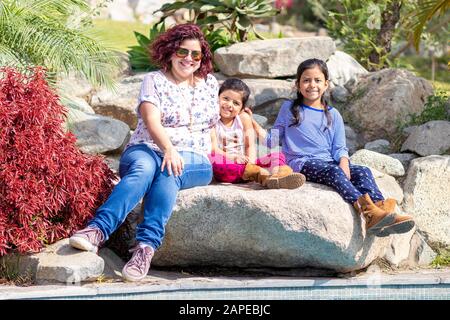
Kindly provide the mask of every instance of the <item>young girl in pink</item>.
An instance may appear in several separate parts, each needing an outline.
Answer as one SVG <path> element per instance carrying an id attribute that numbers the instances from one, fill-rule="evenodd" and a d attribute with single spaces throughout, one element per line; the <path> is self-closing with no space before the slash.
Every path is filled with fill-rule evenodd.
<path id="1" fill-rule="evenodd" d="M 261 158 L 256 158 L 255 133 L 253 128 L 251 116 L 245 112 L 241 112 L 247 102 L 250 92 L 249 88 L 242 80 L 235 78 L 228 78 L 221 86 L 219 90 L 220 119 L 211 133 L 212 151 L 210 158 L 215 179 L 220 182 L 238 183 L 245 181 L 255 181 L 270 189 L 276 189 L 281 188 L 292 189 L 300 187 L 306 180 L 303 174 L 294 172 L 286 163 L 285 156 L 280 152 L 271 153 Z"/>

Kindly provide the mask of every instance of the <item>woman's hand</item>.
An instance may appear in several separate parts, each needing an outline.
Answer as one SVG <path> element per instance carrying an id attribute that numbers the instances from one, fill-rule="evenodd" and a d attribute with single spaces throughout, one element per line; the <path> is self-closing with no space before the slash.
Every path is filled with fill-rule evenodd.
<path id="1" fill-rule="evenodd" d="M 170 148 L 164 152 L 164 155 L 161 167 L 161 172 L 163 172 L 166 166 L 169 176 L 173 172 L 175 176 L 180 176 L 182 173 L 183 168 L 184 170 L 184 161 L 176 149 L 172 148 Z"/>
<path id="2" fill-rule="evenodd" d="M 343 156 L 340 160 L 339 167 L 341 168 L 348 179 L 349 180 L 351 180 L 350 168 L 349 167 L 349 162 L 348 158 L 344 157 Z"/>

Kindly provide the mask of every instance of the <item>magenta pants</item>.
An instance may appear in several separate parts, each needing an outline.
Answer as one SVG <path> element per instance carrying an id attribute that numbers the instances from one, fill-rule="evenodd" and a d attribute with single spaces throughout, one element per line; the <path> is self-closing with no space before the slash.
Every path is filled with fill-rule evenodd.
<path id="1" fill-rule="evenodd" d="M 239 164 L 226 158 L 226 157 L 220 154 L 213 153 L 208 156 L 212 165 L 213 170 L 213 174 L 216 181 L 221 182 L 236 183 L 243 182 L 242 177 L 245 170 L 246 164 Z M 265 155 L 267 156 L 256 159 L 256 165 L 261 167 L 266 168 L 270 171 L 275 167 L 285 165 L 286 163 L 284 154 L 280 152 L 276 152 Z"/>

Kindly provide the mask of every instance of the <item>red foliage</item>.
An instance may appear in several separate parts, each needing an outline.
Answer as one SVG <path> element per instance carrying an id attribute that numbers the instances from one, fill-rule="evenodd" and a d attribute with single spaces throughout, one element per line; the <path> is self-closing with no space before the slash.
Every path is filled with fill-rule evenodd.
<path id="1" fill-rule="evenodd" d="M 25 75 L 12 68 L 4 67 L 0 69 L 0 257 L 12 250 L 22 253 L 39 251 L 43 246 L 69 236 L 74 231 L 83 227 L 109 195 L 112 189 L 114 176 L 104 161 L 102 156 L 95 156 L 84 154 L 75 146 L 76 138 L 71 132 L 64 132 L 62 126 L 67 110 L 60 103 L 58 97 L 48 85 L 45 79 L 45 71 L 41 68 L 32 69 L 29 75 Z"/>

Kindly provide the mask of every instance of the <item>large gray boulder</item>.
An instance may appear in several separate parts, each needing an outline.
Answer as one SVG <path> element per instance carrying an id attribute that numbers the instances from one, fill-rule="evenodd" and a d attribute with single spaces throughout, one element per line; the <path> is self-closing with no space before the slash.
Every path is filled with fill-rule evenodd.
<path id="1" fill-rule="evenodd" d="M 93 114 L 87 114 L 81 111 L 74 109 L 69 109 L 69 117 L 71 121 L 68 124 L 68 128 L 77 138 L 76 144 L 83 152 L 91 154 L 106 153 L 120 153 L 128 142 L 130 135 L 130 129 L 127 124 L 115 119 L 105 116 Z"/>
<path id="2" fill-rule="evenodd" d="M 351 205 L 343 201 L 340 195 L 328 187 L 308 182 L 297 190 L 267 190 L 254 183 L 235 185 L 211 185 L 181 191 L 178 196 L 176 206 L 166 227 L 166 235 L 162 245 L 156 253 L 152 263 L 156 266 L 183 266 L 266 267 L 285 268 L 310 267 L 345 272 L 364 268 L 377 258 L 382 258 L 391 242 L 390 237 L 379 238 L 366 234 L 360 218 Z M 118 231 L 111 236 L 110 244 L 113 249 L 119 248 L 123 253 L 134 244 L 135 228 L 142 218 L 138 206 Z M 383 195 L 402 201 L 403 195 L 399 186 L 393 187 L 394 179 L 376 171 L 374 173 Z"/>
<path id="3" fill-rule="evenodd" d="M 344 52 L 336 50 L 329 58 L 327 62 L 326 61 L 329 72 L 330 81 L 334 84 L 338 86 L 342 86 L 349 81 L 349 80 L 362 74 L 368 74 L 368 71 L 362 66 L 351 56 Z"/>
<path id="4" fill-rule="evenodd" d="M 427 80 L 417 77 L 412 73 L 408 71 L 400 69 L 385 69 L 383 70 L 359 76 L 357 85 L 347 87 L 351 92 L 351 96 L 348 103 L 344 105 L 341 109 L 345 121 L 349 124 L 357 131 L 362 133 L 365 141 L 371 141 L 376 139 L 380 139 L 392 136 L 396 133 L 398 121 L 403 122 L 410 113 L 420 113 L 424 108 L 424 104 L 427 97 L 433 93 L 432 86 Z"/>
<path id="5" fill-rule="evenodd" d="M 345 129 L 346 145 L 349 150 L 349 154 L 351 155 L 361 148 L 364 144 L 361 135 L 355 132 L 350 126 L 346 125 L 344 127 Z"/>
<path id="6" fill-rule="evenodd" d="M 268 79 L 243 79 L 244 82 L 249 86 L 251 93 L 248 103 L 251 106 L 257 106 L 280 99 L 294 99 L 296 95 L 295 85 L 293 81 L 282 80 Z"/>
<path id="7" fill-rule="evenodd" d="M 69 244 L 69 239 L 64 239 L 46 247 L 40 253 L 25 255 L 8 255 L 2 258 L 2 263 L 8 266 L 9 269 L 16 270 L 19 274 L 31 276 L 34 281 L 39 284 L 58 282 L 65 283 L 69 285 L 77 284 L 88 281 L 94 281 L 103 273 L 105 264 L 103 259 L 94 253 L 79 250 L 72 248 Z"/>
<path id="8" fill-rule="evenodd" d="M 116 90 L 112 91 L 107 89 L 103 89 L 93 95 L 91 105 L 97 114 L 108 116 L 126 123 L 133 131 L 137 125 L 137 116 L 135 111 L 137 106 L 137 101 L 140 89 L 145 73 L 140 74 L 123 78 L 119 83 Z"/>
<path id="9" fill-rule="evenodd" d="M 421 156 L 438 155 L 443 154 L 450 151 L 450 121 L 436 120 L 438 121 L 430 121 L 415 128 L 408 137 L 402 146 L 401 151 L 413 151 Z"/>
<path id="10" fill-rule="evenodd" d="M 245 187 L 219 185 L 193 189 L 180 193 L 176 207 L 167 226 L 167 234 L 161 248 L 156 253 L 153 264 L 159 266 L 189 266 L 266 267 L 292 268 L 299 267 L 311 267 L 346 272 L 367 267 L 375 258 L 383 257 L 391 237 L 381 238 L 366 235 L 361 224 L 361 219 L 350 205 L 343 201 L 337 193 L 319 184 L 308 183 L 299 189 L 293 190 L 253 190 Z"/>
<path id="11" fill-rule="evenodd" d="M 317 37 L 290 38 L 258 40 L 234 44 L 230 46 L 220 48 L 214 52 L 214 60 L 217 65 L 223 74 L 230 76 L 265 78 L 271 78 L 293 76 L 295 75 L 299 64 L 303 61 L 310 58 L 318 58 L 326 61 L 335 51 L 335 45 L 333 40 L 328 37 L 321 36 Z"/>
<path id="12" fill-rule="evenodd" d="M 360 165 L 371 167 L 386 174 L 391 176 L 398 177 L 403 176 L 405 173 L 404 167 L 400 161 L 387 155 L 376 152 L 369 150 L 364 149 L 360 149 L 351 156 L 350 159 L 351 163 L 355 164 Z"/>
<path id="13" fill-rule="evenodd" d="M 413 216 L 419 229 L 427 235 L 428 239 L 432 242 L 445 245 L 450 247 L 450 203 L 449 199 L 450 177 L 450 156 L 443 156 L 433 155 L 412 160 L 410 164 L 404 184 L 404 201 L 403 205 L 404 211 Z"/>

